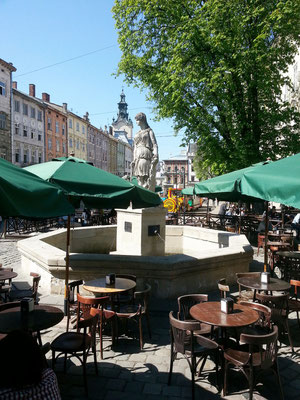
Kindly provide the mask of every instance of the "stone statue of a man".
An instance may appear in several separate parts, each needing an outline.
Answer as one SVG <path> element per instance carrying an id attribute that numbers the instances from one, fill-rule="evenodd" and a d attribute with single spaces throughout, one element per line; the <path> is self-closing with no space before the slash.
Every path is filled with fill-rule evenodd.
<path id="1" fill-rule="evenodd" d="M 155 191 L 155 186 L 156 166 L 158 162 L 158 148 L 156 140 L 154 133 L 147 123 L 146 115 L 141 112 L 136 115 L 135 119 L 140 128 L 140 129 L 136 134 L 134 138 L 134 150 L 132 166 L 132 175 L 136 177 L 139 185 L 144 187 L 150 190 Z"/>

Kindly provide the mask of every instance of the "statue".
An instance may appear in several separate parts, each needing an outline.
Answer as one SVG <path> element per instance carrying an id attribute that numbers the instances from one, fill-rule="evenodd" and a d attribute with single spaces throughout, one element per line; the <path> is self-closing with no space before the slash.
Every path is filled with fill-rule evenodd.
<path id="1" fill-rule="evenodd" d="M 139 185 L 148 189 L 152 191 L 155 191 L 156 166 L 158 162 L 158 148 L 156 140 L 154 133 L 147 123 L 146 115 L 141 112 L 136 115 L 135 119 L 137 124 L 139 125 L 140 129 L 136 134 L 134 138 L 134 146 L 133 161 L 131 165 L 132 169 L 132 176 L 136 177 Z"/>

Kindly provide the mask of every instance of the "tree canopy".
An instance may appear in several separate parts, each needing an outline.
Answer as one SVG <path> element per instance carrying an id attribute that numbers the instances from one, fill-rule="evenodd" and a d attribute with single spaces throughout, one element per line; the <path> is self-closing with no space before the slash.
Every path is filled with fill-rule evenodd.
<path id="1" fill-rule="evenodd" d="M 300 41 L 300 0 L 115 0 L 113 10 L 122 55 L 118 68 L 118 74 L 124 73 L 127 83 L 148 89 L 149 98 L 155 102 L 158 118 L 173 118 L 175 130 L 184 129 L 186 142 L 196 141 L 201 158 L 214 174 L 218 174 L 247 166 L 255 162 L 287 155 L 300 151 L 299 116 L 298 111 L 280 97 L 283 84 L 290 84 L 286 74 L 288 65 L 292 63 Z"/>

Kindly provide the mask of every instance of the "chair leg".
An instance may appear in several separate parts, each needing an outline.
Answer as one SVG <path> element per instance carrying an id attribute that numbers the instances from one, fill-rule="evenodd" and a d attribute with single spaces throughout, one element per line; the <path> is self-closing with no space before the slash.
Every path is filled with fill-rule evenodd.
<path id="1" fill-rule="evenodd" d="M 223 396 L 226 396 L 227 392 L 227 381 L 228 369 L 228 365 L 229 367 L 227 360 L 224 360 L 224 375 L 223 392 Z"/>
<path id="2" fill-rule="evenodd" d="M 86 368 L 86 364 L 87 354 L 88 353 L 84 352 L 83 357 L 82 368 L 83 366 L 83 376 L 85 391 L 87 397 L 88 395 L 88 388 L 87 383 Z"/>
<path id="3" fill-rule="evenodd" d="M 168 385 L 172 384 L 171 383 L 172 374 L 173 368 L 173 363 L 176 357 L 176 353 L 173 352 L 173 346 L 171 343 L 171 347 L 170 362 L 170 366 L 168 380 Z"/>
<path id="4" fill-rule="evenodd" d="M 66 374 L 67 359 L 67 353 L 65 353 L 64 356 L 64 373 Z"/>
<path id="5" fill-rule="evenodd" d="M 191 375 L 192 391 L 192 400 L 196 399 L 195 398 L 195 377 L 196 365 L 196 361 L 195 356 L 191 361 L 191 365 L 190 367 L 191 371 Z"/>
<path id="6" fill-rule="evenodd" d="M 283 389 L 279 373 L 278 363 L 276 359 L 276 361 L 274 365 L 274 369 L 277 380 L 279 385 L 281 397 L 282 400 L 284 400 L 284 396 Z"/>
<path id="7" fill-rule="evenodd" d="M 98 374 L 98 368 L 97 361 L 96 348 L 96 344 L 93 348 L 94 362 L 95 369 L 96 373 L 97 376 Z"/>
<path id="8" fill-rule="evenodd" d="M 298 326 L 300 327 L 299 313 L 299 311 L 297 311 L 297 316 Z"/>
<path id="9" fill-rule="evenodd" d="M 54 371 L 55 363 L 55 352 L 56 351 L 52 350 L 52 368 Z"/>
<path id="10" fill-rule="evenodd" d="M 249 377 L 249 400 L 252 400 L 253 398 L 254 381 L 253 370 L 252 366 L 251 368 L 250 366 Z"/>
<path id="11" fill-rule="evenodd" d="M 142 319 L 140 314 L 138 323 L 139 325 L 139 334 L 140 348 L 142 351 L 143 345 L 143 339 L 142 324 Z"/>
<path id="12" fill-rule="evenodd" d="M 294 353 L 294 350 L 291 336 L 290 331 L 288 320 L 288 318 L 286 318 L 285 322 L 286 330 L 288 335 L 289 343 L 293 353 Z"/>
<path id="13" fill-rule="evenodd" d="M 102 361 L 103 358 L 103 333 L 102 324 L 99 324 L 99 337 L 100 341 L 99 346 L 100 344 L 100 355 Z"/>

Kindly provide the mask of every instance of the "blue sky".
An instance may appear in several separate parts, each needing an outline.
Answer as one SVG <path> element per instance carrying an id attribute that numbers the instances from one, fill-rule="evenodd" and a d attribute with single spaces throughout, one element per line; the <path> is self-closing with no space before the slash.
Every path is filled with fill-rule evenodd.
<path id="1" fill-rule="evenodd" d="M 123 77 L 116 78 L 112 75 L 116 70 L 121 53 L 117 41 L 117 33 L 111 11 L 114 2 L 110 0 L 54 0 L 50 1 L 42 0 L 0 0 L 1 27 L 0 58 L 13 63 L 17 69 L 12 78 L 18 82 L 18 89 L 28 93 L 30 83 L 36 84 L 36 96 L 41 98 L 41 92 L 50 93 L 50 100 L 58 104 L 67 103 L 69 109 L 81 116 L 88 110 L 92 124 L 103 127 L 111 123 L 113 117 L 117 115 L 117 104 L 120 99 L 120 95 L 123 85 L 130 116 L 134 123 L 134 132 L 138 131 L 133 117 L 141 111 L 147 115 L 149 124 L 153 129 L 158 141 L 160 159 L 164 159 L 172 155 L 179 154 L 182 134 L 177 137 L 173 136 L 172 121 L 166 120 L 155 122 L 152 110 L 152 104 L 146 101 L 146 94 L 137 88 L 129 87 L 123 82 Z"/>

